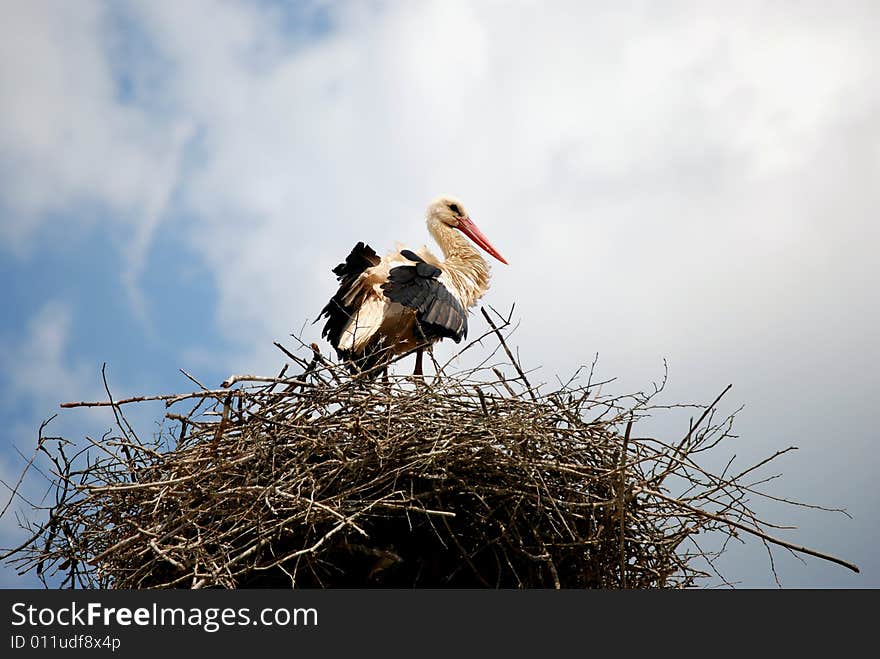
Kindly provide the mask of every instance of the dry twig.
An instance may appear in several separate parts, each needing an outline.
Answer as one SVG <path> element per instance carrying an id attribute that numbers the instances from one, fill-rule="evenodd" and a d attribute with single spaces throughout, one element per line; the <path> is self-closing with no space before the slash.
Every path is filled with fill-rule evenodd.
<path id="1" fill-rule="evenodd" d="M 846 561 L 772 537 L 747 504 L 757 492 L 753 466 L 732 477 L 702 469 L 697 459 L 730 436 L 732 416 L 719 424 L 712 420 L 721 396 L 705 407 L 682 441 L 631 436 L 638 420 L 669 407 L 653 403 L 657 393 L 597 398 L 595 383 L 578 384 L 575 377 L 551 392 L 532 385 L 505 340 L 510 318 L 498 325 L 484 312 L 491 329 L 476 340 L 494 336 L 518 377 L 508 381 L 490 354 L 479 367 L 450 374 L 446 366 L 430 381 L 417 384 L 402 376 L 389 383 L 350 373 L 304 342 L 293 352 L 277 343 L 299 373 L 292 377 L 232 375 L 222 389 L 94 402 L 65 403 L 62 407 L 111 406 L 116 413 L 121 435 L 91 442 L 71 456 L 67 439 L 40 437 L 38 450 L 51 461 L 54 502 L 35 513 L 46 521 L 29 522 L 30 539 L 2 555 L 23 573 L 33 570 L 49 583 L 70 587 L 159 588 L 164 587 L 341 586 L 620 587 L 690 587 L 712 575 L 716 555 L 701 550 L 696 538 L 708 534 L 725 540 L 745 532 L 767 542 L 857 569 Z M 168 411 L 169 428 L 149 441 L 138 439 L 120 412 L 121 406 L 157 399 L 172 407 L 184 401 L 193 406 L 188 412 Z"/>

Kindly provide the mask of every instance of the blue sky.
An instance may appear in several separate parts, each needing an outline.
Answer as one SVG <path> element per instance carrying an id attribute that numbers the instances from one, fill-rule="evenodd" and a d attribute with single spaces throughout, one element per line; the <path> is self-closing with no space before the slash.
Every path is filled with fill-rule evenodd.
<path id="1" fill-rule="evenodd" d="M 785 538 L 854 560 L 863 574 L 777 552 L 776 567 L 784 586 L 880 587 L 874 415 L 880 372 L 876 209 L 880 200 L 880 88 L 876 80 L 878 9 L 875 3 L 670 3 L 454 2 L 253 2 L 5 2 L 0 32 L 0 270 L 4 278 L 0 324 L 0 478 L 14 481 L 39 425 L 64 400 L 102 398 L 101 365 L 106 362 L 116 396 L 190 390 L 179 367 L 214 385 L 233 372 L 275 372 L 283 362 L 273 344 L 313 319 L 334 288 L 330 270 L 359 239 L 384 252 L 398 240 L 417 247 L 428 240 L 421 220 L 426 203 L 442 191 L 457 194 L 512 266 L 497 266 L 487 302 L 504 309 L 516 301 L 521 355 L 549 383 L 600 353 L 600 371 L 620 393 L 650 387 L 670 363 L 666 402 L 709 401 L 729 382 L 728 412 L 744 404 L 736 428 L 740 438 L 716 457 L 723 464 L 733 452 L 744 467 L 790 444 L 800 448 L 777 463 L 771 493 L 848 510 L 853 517 L 756 503 L 777 521 L 797 525 Z M 732 546 L 723 561 L 727 577 L 748 586 L 773 586 L 763 545 Z M 100 436 L 110 425 L 105 412 L 61 412 L 50 428 L 54 434 Z M 134 413 L 141 432 L 151 432 L 162 411 L 149 407 Z M 677 434 L 682 418 L 655 419 L 651 431 Z M 0 521 L 3 546 L 19 536 L 9 516 Z M 33 585 L 4 568 L 0 586 Z M 306 325 L 304 339 L 318 340 L 318 327 Z"/>

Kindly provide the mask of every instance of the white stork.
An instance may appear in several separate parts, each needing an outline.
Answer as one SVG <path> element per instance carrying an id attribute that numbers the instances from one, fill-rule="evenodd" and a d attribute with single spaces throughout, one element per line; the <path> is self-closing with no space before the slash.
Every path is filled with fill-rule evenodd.
<path id="1" fill-rule="evenodd" d="M 400 355 L 416 352 L 414 375 L 422 376 L 422 354 L 424 348 L 446 337 L 458 342 L 467 335 L 467 311 L 489 288 L 489 264 L 465 236 L 502 263 L 508 263 L 476 226 L 458 199 L 441 195 L 428 206 L 426 217 L 428 231 L 440 247 L 445 258 L 441 261 L 424 247 L 414 252 L 399 246 L 382 258 L 361 241 L 356 245 L 344 262 L 332 270 L 340 282 L 338 291 L 324 308 L 318 318 L 328 317 L 322 333 L 354 372 L 373 369 Z"/>

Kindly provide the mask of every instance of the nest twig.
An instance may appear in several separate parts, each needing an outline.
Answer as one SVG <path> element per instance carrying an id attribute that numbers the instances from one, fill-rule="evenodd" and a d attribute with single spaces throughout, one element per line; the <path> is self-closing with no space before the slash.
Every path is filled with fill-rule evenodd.
<path id="1" fill-rule="evenodd" d="M 425 381 L 394 375 L 390 382 L 349 373 L 343 366 L 326 360 L 314 344 L 293 350 L 277 345 L 292 362 L 276 377 L 232 375 L 221 388 L 112 401 L 74 403 L 63 406 L 111 405 L 121 432 L 72 451 L 69 440 L 41 437 L 37 449 L 51 460 L 54 502 L 40 513 L 46 521 L 26 523 L 31 537 L 3 555 L 22 573 L 33 572 L 61 587 L 115 588 L 294 587 L 491 587 L 622 588 L 691 587 L 717 575 L 713 564 L 729 540 L 745 532 L 775 545 L 858 569 L 846 561 L 775 538 L 748 505 L 760 493 L 749 479 L 759 464 L 734 475 L 712 473 L 700 466 L 701 455 L 729 437 L 734 415 L 715 420 L 720 397 L 706 407 L 681 440 L 634 436 L 639 420 L 664 408 L 653 403 L 662 385 L 649 394 L 601 397 L 591 372 L 584 383 L 575 378 L 548 392 L 533 386 L 505 340 L 511 319 L 484 314 L 491 328 L 463 351 L 492 336 L 498 345 L 478 367 L 457 372 L 436 362 L 437 376 Z M 122 406 L 148 400 L 164 400 L 170 424 L 150 441 L 140 440 L 125 418 Z M 698 536 L 717 537 L 719 549 L 703 551 Z"/>

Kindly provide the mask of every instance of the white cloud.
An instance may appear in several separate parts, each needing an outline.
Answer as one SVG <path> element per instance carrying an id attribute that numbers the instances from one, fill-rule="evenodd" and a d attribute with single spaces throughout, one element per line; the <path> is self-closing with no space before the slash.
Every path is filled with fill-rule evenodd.
<path id="1" fill-rule="evenodd" d="M 825 288 L 844 285 L 845 271 L 814 267 L 834 260 L 834 237 L 864 223 L 860 210 L 841 218 L 832 208 L 840 197 L 877 197 L 870 187 L 856 187 L 818 160 L 837 140 L 862 133 L 843 130 L 866 117 L 879 100 L 869 83 L 876 48 L 858 23 L 808 12 L 760 13 L 755 6 L 719 13 L 716 8 L 650 16 L 577 5 L 555 13 L 530 4 L 503 11 L 486 4 L 430 3 L 418 6 L 392 5 L 377 13 L 340 9 L 336 33 L 278 59 L 254 76 L 244 55 L 273 31 L 272 25 L 238 7 L 223 6 L 198 28 L 166 6 L 148 10 L 170 50 L 181 59 L 179 102 L 207 128 L 208 159 L 192 180 L 187 199 L 204 223 L 194 230 L 212 238 L 200 245 L 221 280 L 221 322 L 235 336 L 262 343 L 318 310 L 333 283 L 327 270 L 356 239 L 367 238 L 381 251 L 398 238 L 422 243 L 421 208 L 440 189 L 459 192 L 515 265 L 498 269 L 492 301 L 519 299 L 536 340 L 556 332 L 579 336 L 586 324 L 597 347 L 618 341 L 618 325 L 669 327 L 667 339 L 676 340 L 697 299 L 710 317 L 732 309 L 744 322 L 760 322 L 749 306 L 768 309 L 780 296 L 806 314 L 814 288 L 800 285 L 815 275 Z M 562 323 L 548 312 L 573 296 L 604 303 L 607 331 L 595 320 L 589 304 L 578 305 Z M 803 191 L 821 179 L 827 190 Z M 645 347 L 657 355 L 665 346 L 649 342 Z M 818 215 L 813 203 L 825 204 L 828 212 Z M 198 57 L 185 58 L 195 40 Z"/>
<path id="2" fill-rule="evenodd" d="M 3 376 L 4 398 L 1 406 L 8 421 L 4 433 L 26 453 L 35 444 L 40 423 L 54 416 L 59 416 L 48 426 L 50 434 L 67 432 L 70 440 L 82 433 L 97 433 L 101 428 L 109 429 L 113 423 L 112 412 L 107 408 L 82 408 L 66 412 L 59 407 L 62 402 L 105 400 L 106 396 L 101 379 L 100 366 L 86 362 L 75 356 L 71 333 L 75 315 L 68 304 L 50 299 L 28 321 L 25 334 L 17 341 L 7 337 L 0 348 L 0 366 Z M 119 397 L 118 389 L 114 386 L 114 393 Z M 110 379 L 111 386 L 116 384 Z"/>
<path id="3" fill-rule="evenodd" d="M 135 209 L 127 280 L 134 291 L 154 231 L 174 190 L 191 223 L 173 228 L 205 258 L 218 282 L 218 327 L 251 350 L 230 359 L 242 367 L 270 369 L 277 358 L 269 342 L 313 318 L 334 286 L 329 270 L 361 238 L 383 251 L 396 241 L 425 242 L 420 216 L 425 201 L 441 190 L 460 194 L 513 266 L 499 267 L 488 302 L 504 306 L 516 299 L 526 321 L 519 337 L 544 364 L 557 369 L 600 350 L 614 367 L 633 368 L 726 336 L 741 343 L 758 339 L 766 317 L 784 315 L 789 333 L 811 314 L 817 294 L 834 305 L 835 291 L 859 289 L 877 272 L 869 265 L 878 153 L 864 138 L 876 132 L 879 94 L 870 82 L 877 49 L 863 19 L 874 5 L 780 10 L 746 3 L 735 8 L 685 4 L 644 11 L 578 3 L 551 11 L 539 3 L 438 3 L 332 6 L 333 28 L 327 35 L 288 46 L 276 13 L 247 3 L 138 4 L 135 16 L 169 66 L 160 115 L 117 102 L 99 36 L 104 27 L 99 9 L 88 5 L 71 19 L 48 11 L 23 17 L 23 30 L 34 35 L 23 47 L 40 65 L 30 85 L 43 85 L 12 105 L 13 115 L 24 122 L 16 148 L 45 169 L 29 172 L 40 210 L 80 195 Z M 181 171 L 179 151 L 195 133 L 200 159 Z M 576 344 L 581 351 L 546 351 L 547 336 L 557 345 Z M 877 312 L 864 309 L 861 326 L 877 327 Z M 57 126 L 57 136 L 41 141 L 41 126 Z M 30 89 L 17 69 L 11 84 Z M 857 172 L 845 165 L 860 153 Z"/>
<path id="4" fill-rule="evenodd" d="M 41 414 L 56 411 L 61 398 L 73 399 L 94 391 L 90 369 L 81 363 L 71 363 L 67 353 L 69 349 L 69 336 L 72 317 L 70 308 L 62 302 L 49 301 L 29 321 L 27 334 L 18 345 L 5 343 L 2 355 L 3 370 L 6 377 L 14 386 L 15 404 L 25 400 L 31 401 Z"/>
<path id="5" fill-rule="evenodd" d="M 47 210 L 92 197 L 116 209 L 137 235 L 131 244 L 135 281 L 157 222 L 166 220 L 171 191 L 191 223 L 173 228 L 202 255 L 217 280 L 219 329 L 241 345 L 237 354 L 223 356 L 231 370 L 274 370 L 278 357 L 269 343 L 314 317 L 334 287 L 330 269 L 358 239 L 383 252 L 398 240 L 419 245 L 427 239 L 420 220 L 424 203 L 442 190 L 459 194 L 512 266 L 498 266 L 488 302 L 503 307 L 516 300 L 524 321 L 518 336 L 526 358 L 566 372 L 598 351 L 610 372 L 643 385 L 667 355 L 689 394 L 730 380 L 747 383 L 742 398 L 790 416 L 819 399 L 808 380 L 829 371 L 858 388 L 875 384 L 880 358 L 871 339 L 880 329 L 874 289 L 880 277 L 873 252 L 878 240 L 880 92 L 873 79 L 880 49 L 870 28 L 878 19 L 877 4 L 676 3 L 636 8 L 603 4 L 444 2 L 329 5 L 333 29 L 317 38 L 287 43 L 277 12 L 255 3 L 140 3 L 133 10 L 169 66 L 159 115 L 117 101 L 99 36 L 105 28 L 98 5 L 19 5 L 0 42 L 3 112 L 0 146 L 21 165 L 13 179 L 15 220 L 3 233 L 21 242 Z M 180 152 L 195 135 L 199 159 L 180 168 Z M 830 401 L 844 413 L 856 412 L 841 389 Z M 791 401 L 779 393 L 793 386 L 805 396 Z M 860 411 L 854 421 L 859 438 L 867 435 Z"/>
<path id="6" fill-rule="evenodd" d="M 139 281 L 155 230 L 166 212 L 170 195 L 179 180 L 177 172 L 191 128 L 185 117 L 171 119 L 154 115 L 123 99 L 113 77 L 108 5 L 88 0 L 76 4 L 52 2 L 18 3 L 5 9 L 0 34 L 0 179 L 5 211 L 0 218 L 0 233 L 6 248 L 19 252 L 34 249 L 34 236 L 39 227 L 63 213 L 64 221 L 91 224 L 99 217 L 120 226 L 127 238 L 124 279 L 137 312 L 144 317 Z M 78 209 L 75 218 L 69 217 L 72 209 Z"/>
<path id="7" fill-rule="evenodd" d="M 5 449 L 0 455 L 0 477 L 8 487 L 14 487 L 36 447 L 41 423 L 58 414 L 46 427 L 44 436 L 63 436 L 73 441 L 83 434 L 99 435 L 112 426 L 112 414 L 105 408 L 88 408 L 65 414 L 59 407 L 59 403 L 70 400 L 97 400 L 105 398 L 98 375 L 93 368 L 71 357 L 70 333 L 73 316 L 70 308 L 62 302 L 49 301 L 29 320 L 26 333 L 19 341 L 5 340 L 0 351 L 0 371 L 3 375 L 3 397 L 2 409 L 5 421 L 1 435 Z M 20 527 L 16 513 L 33 522 L 41 517 L 17 497 L 0 520 L 0 548 L 9 548 L 24 540 L 26 534 Z M 42 456 L 38 456 L 35 469 L 30 469 L 18 491 L 30 503 L 44 506 L 48 484 L 36 469 L 41 469 L 44 474 L 50 473 L 51 467 Z M 11 574 L 11 569 L 0 569 L 0 585 L 21 587 L 24 582 Z M 0 487 L 0 510 L 6 506 L 11 494 L 7 487 Z"/>
<path id="8" fill-rule="evenodd" d="M 799 276 L 808 263 L 828 263 L 829 240 L 865 222 L 860 209 L 840 218 L 832 202 L 877 196 L 818 161 L 836 141 L 865 134 L 879 95 L 869 83 L 877 49 L 859 15 L 874 8 L 774 10 L 748 4 L 731 9 L 688 4 L 643 11 L 576 4 L 550 11 L 541 4 L 447 3 L 331 6 L 335 29 L 317 39 L 287 47 L 277 14 L 247 3 L 140 4 L 132 10 L 169 66 L 160 115 L 118 100 L 105 47 L 106 17 L 97 3 L 66 9 L 35 3 L 17 8 L 2 70 L 5 90 L 3 145 L 25 166 L 15 169 L 6 232 L 20 240 L 51 210 L 88 198 L 107 204 L 132 226 L 126 280 L 134 293 L 155 231 L 176 188 L 182 205 L 195 212 L 195 224 L 176 228 L 210 263 L 220 286 L 220 326 L 238 340 L 266 341 L 314 314 L 333 285 L 328 270 L 355 240 L 366 238 L 382 251 L 396 240 L 425 241 L 419 218 L 425 201 L 442 189 L 461 194 L 514 265 L 497 269 L 494 297 L 556 309 L 560 296 L 582 295 L 618 306 L 619 320 L 635 322 L 639 308 L 653 309 L 658 325 L 710 290 L 751 299 L 779 269 Z M 180 154 L 195 133 L 203 159 L 183 172 Z M 696 272 L 684 297 L 673 293 L 685 272 Z M 876 153 L 862 164 L 876 172 Z M 537 335 L 550 329 L 537 318 Z M 820 182 L 827 190 L 803 190 Z"/>

